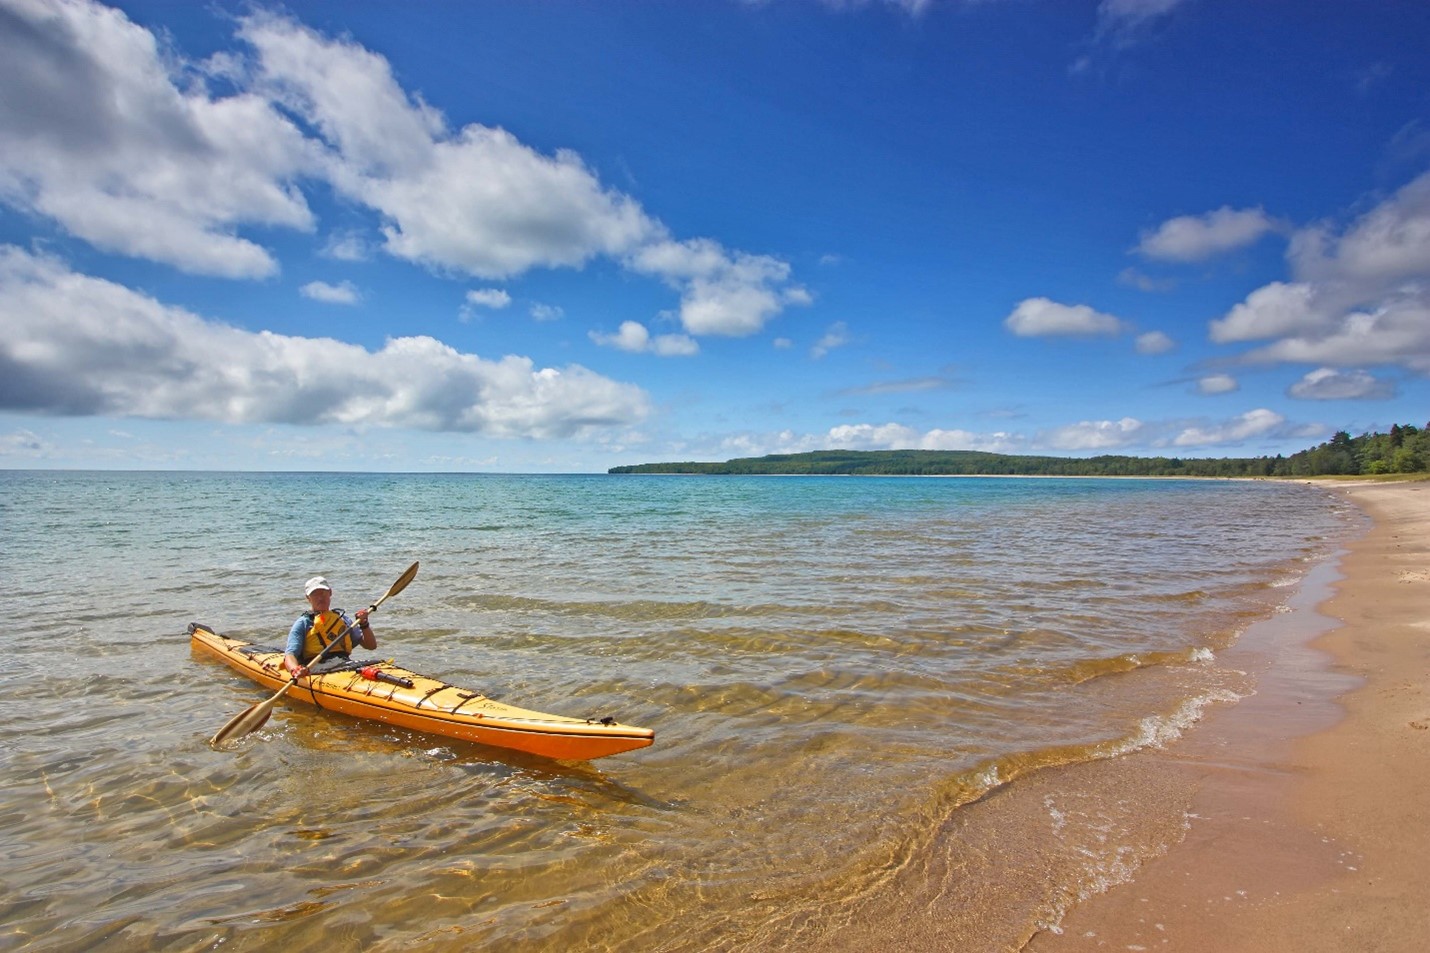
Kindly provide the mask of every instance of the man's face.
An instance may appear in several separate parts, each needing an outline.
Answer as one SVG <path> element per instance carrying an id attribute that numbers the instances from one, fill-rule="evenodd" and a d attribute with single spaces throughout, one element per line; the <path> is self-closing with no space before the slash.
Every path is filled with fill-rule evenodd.
<path id="1" fill-rule="evenodd" d="M 311 607 L 315 613 L 323 613 L 330 609 L 332 594 L 331 590 L 325 589 L 317 589 L 307 596 Z"/>

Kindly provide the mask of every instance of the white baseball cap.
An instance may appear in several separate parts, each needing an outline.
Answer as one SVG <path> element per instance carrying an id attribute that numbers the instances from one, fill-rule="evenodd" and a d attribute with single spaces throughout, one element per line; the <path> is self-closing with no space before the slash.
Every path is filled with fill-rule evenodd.
<path id="1" fill-rule="evenodd" d="M 326 590 L 331 591 L 332 588 L 323 576 L 316 576 L 309 579 L 305 584 L 305 596 L 310 596 L 314 591 L 321 590 Z"/>

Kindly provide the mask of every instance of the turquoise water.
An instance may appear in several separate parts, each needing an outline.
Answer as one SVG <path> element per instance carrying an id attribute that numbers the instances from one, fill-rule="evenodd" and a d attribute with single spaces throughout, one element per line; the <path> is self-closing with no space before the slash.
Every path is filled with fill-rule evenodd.
<path id="1" fill-rule="evenodd" d="M 0 472 L 0 598 L 9 666 L 0 752 L 7 782 L 0 798 L 0 948 L 258 950 L 289 942 L 335 949 L 672 950 L 835 948 L 846 911 L 864 907 L 961 807 L 1049 765 L 1095 761 L 1176 737 L 1208 705 L 1232 703 L 1250 687 L 1216 657 L 1250 621 L 1275 610 L 1310 566 L 1333 550 L 1354 516 L 1316 487 L 1250 482 L 1095 480 Z M 653 748 L 570 766 L 354 721 L 294 704 L 233 750 L 213 751 L 205 739 L 264 692 L 221 666 L 191 656 L 184 631 L 191 620 L 239 638 L 275 642 L 303 607 L 302 580 L 321 572 L 335 584 L 335 604 L 352 610 L 375 600 L 413 559 L 422 561 L 417 581 L 373 616 L 382 656 L 521 706 L 571 715 L 606 716 L 657 730 Z M 1050 916 L 1037 897 L 992 893 L 970 919 L 971 948 L 1007 949 Z M 1077 849 L 1053 856 L 1034 823 L 1006 834 L 1009 865 L 1034 865 L 1050 891 L 1069 891 L 1102 872 Z M 1111 835 L 1118 849 L 1155 851 L 1149 833 L 1131 827 Z"/>

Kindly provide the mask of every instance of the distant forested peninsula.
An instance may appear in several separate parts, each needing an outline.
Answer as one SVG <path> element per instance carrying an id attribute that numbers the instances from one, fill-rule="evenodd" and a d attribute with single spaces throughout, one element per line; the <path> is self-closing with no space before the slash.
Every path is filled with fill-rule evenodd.
<path id="1" fill-rule="evenodd" d="M 1368 433 L 1354 438 L 1343 430 L 1321 445 L 1287 456 L 1244 458 L 1194 458 L 1106 455 L 1084 458 L 1000 454 L 976 451 L 926 451 L 920 450 L 852 451 L 835 450 L 734 459 L 723 462 L 656 463 L 614 467 L 607 472 L 614 474 L 806 475 L 922 476 L 1150 476 L 1173 477 L 1303 477 L 1329 475 L 1364 475 L 1425 472 L 1430 464 L 1430 426 L 1394 425 L 1388 433 Z"/>

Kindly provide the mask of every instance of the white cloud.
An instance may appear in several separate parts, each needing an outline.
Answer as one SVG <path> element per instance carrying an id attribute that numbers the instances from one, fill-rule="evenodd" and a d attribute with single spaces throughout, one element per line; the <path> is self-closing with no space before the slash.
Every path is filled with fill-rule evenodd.
<path id="1" fill-rule="evenodd" d="M 1315 331 L 1289 336 L 1247 354 L 1244 359 L 1251 361 L 1301 363 L 1344 367 L 1380 364 L 1398 364 L 1424 375 L 1430 375 L 1430 290 L 1416 289 L 1390 299 L 1373 310 L 1351 312 L 1340 317 L 1329 331 Z"/>
<path id="2" fill-rule="evenodd" d="M 1199 393 L 1206 395 L 1213 395 L 1229 393 L 1237 391 L 1240 385 L 1234 377 L 1226 374 L 1214 374 L 1200 378 L 1197 382 L 1197 389 Z"/>
<path id="3" fill-rule="evenodd" d="M 483 289 L 468 290 L 465 295 L 466 304 L 473 307 L 482 307 L 494 309 L 502 309 L 508 307 L 512 300 L 510 294 L 502 289 L 487 288 Z"/>
<path id="4" fill-rule="evenodd" d="M 1131 417 L 1125 417 L 1116 421 L 1085 421 L 1053 429 L 1040 434 L 1039 443 L 1050 448 L 1067 451 L 1108 450 L 1128 447 L 1135 444 L 1146 435 L 1143 422 Z"/>
<path id="5" fill-rule="evenodd" d="M 646 244 L 625 258 L 627 266 L 640 273 L 657 276 L 683 292 L 678 317 L 688 333 L 699 335 L 744 336 L 760 332 L 767 322 L 789 305 L 809 304 L 811 297 L 804 288 L 790 283 L 790 265 L 775 258 L 729 251 L 709 238 L 680 241 L 667 239 Z"/>
<path id="6" fill-rule="evenodd" d="M 1305 329 L 1318 328 L 1326 325 L 1328 317 L 1317 308 L 1315 288 L 1307 284 L 1274 282 L 1253 292 L 1245 301 L 1238 304 L 1224 317 L 1210 322 L 1210 335 L 1212 340 L 1219 343 L 1254 340 L 1275 337 Z"/>
<path id="7" fill-rule="evenodd" d="M 925 431 L 891 422 L 884 424 L 857 424 L 836 426 L 822 433 L 802 434 L 789 429 L 773 433 L 739 433 L 726 436 L 710 446 L 705 456 L 721 458 L 842 449 L 849 450 L 973 450 L 998 453 L 1020 453 L 1025 445 L 1022 438 L 1008 433 L 979 433 L 961 430 L 932 429 Z"/>
<path id="8" fill-rule="evenodd" d="M 260 87 L 315 127 L 329 149 L 328 178 L 342 193 L 381 212 L 388 222 L 383 229 L 388 253 L 441 271 L 449 270 L 486 278 L 506 278 L 535 267 L 580 266 L 596 255 L 621 255 L 661 230 L 630 198 L 605 188 L 576 155 L 568 150 L 545 157 L 503 130 L 472 124 L 452 133 L 440 113 L 401 88 L 385 58 L 349 41 L 331 39 L 284 16 L 260 12 L 242 19 L 240 34 L 256 51 Z"/>
<path id="9" fill-rule="evenodd" d="M 1324 222 L 1294 234 L 1288 254 L 1295 281 L 1276 282 L 1255 291 L 1222 318 L 1211 323 L 1212 340 L 1222 342 L 1271 339 L 1271 343 L 1242 356 L 1247 361 L 1304 363 L 1335 368 L 1381 364 L 1401 366 L 1430 375 L 1430 173 L 1424 173 L 1339 231 Z"/>
<path id="10" fill-rule="evenodd" d="M 532 318 L 539 322 L 549 322 L 558 320 L 564 316 L 564 310 L 558 306 L 540 303 L 535 303 L 531 307 L 529 312 Z"/>
<path id="11" fill-rule="evenodd" d="M 1143 234 L 1136 251 L 1146 257 L 1165 261 L 1186 262 L 1201 261 L 1222 253 L 1251 245 L 1267 234 L 1281 227 L 1260 208 L 1237 210 L 1225 207 L 1199 216 L 1182 216 L 1165 221 L 1156 229 Z"/>
<path id="12" fill-rule="evenodd" d="M 1347 285 L 1349 293 L 1366 300 L 1409 280 L 1423 281 L 1430 277 L 1430 172 L 1421 175 L 1357 220 L 1338 238 L 1329 226 L 1321 225 L 1304 230 L 1295 236 L 1289 256 L 1300 280 Z"/>
<path id="13" fill-rule="evenodd" d="M 895 422 L 839 425 L 821 433 L 800 433 L 789 429 L 773 433 L 743 432 L 726 436 L 695 457 L 690 457 L 688 446 L 679 450 L 689 458 L 719 458 L 828 450 L 969 450 L 1005 454 L 1054 453 L 1062 454 L 1155 453 L 1239 445 L 1256 438 L 1278 439 L 1311 438 L 1320 435 L 1320 428 L 1292 424 L 1270 410 L 1258 409 L 1221 421 L 1156 420 L 1147 422 L 1130 416 L 1115 420 L 1086 420 L 1029 434 L 1012 431 L 981 432 L 938 428 L 925 430 Z"/>
<path id="14" fill-rule="evenodd" d="M 508 307 L 512 299 L 504 289 L 486 288 L 469 290 L 465 293 L 464 302 L 458 312 L 459 320 L 463 322 L 469 322 L 475 319 L 478 308 L 484 308 L 498 310 Z"/>
<path id="15" fill-rule="evenodd" d="M 811 348 L 811 357 L 817 360 L 823 358 L 831 351 L 845 345 L 849 342 L 849 336 L 847 324 L 843 321 L 832 324 L 825 333 Z"/>
<path id="16" fill-rule="evenodd" d="M 580 366 L 537 369 L 529 359 L 513 355 L 494 361 L 458 351 L 430 337 L 393 338 L 376 353 L 343 341 L 246 331 L 206 319 L 111 282 L 75 273 L 60 261 L 0 245 L 0 322 L 7 330 L 0 342 L 0 409 L 32 413 L 212 420 L 233 423 L 342 424 L 352 426 L 387 426 L 511 437 L 552 438 L 589 436 L 600 429 L 634 424 L 649 414 L 649 398 L 640 388 L 608 379 Z"/>
<path id="17" fill-rule="evenodd" d="M 1004 321 L 1005 327 L 1016 335 L 1023 337 L 1062 335 L 1086 336 L 1121 333 L 1125 328 L 1124 323 L 1114 316 L 1099 312 L 1086 305 L 1063 305 L 1042 296 L 1021 301 Z"/>
<path id="18" fill-rule="evenodd" d="M 1152 331 L 1141 334 L 1136 338 L 1135 347 L 1138 353 L 1149 355 L 1165 353 L 1175 348 L 1177 343 L 1169 336 L 1162 331 Z"/>
<path id="19" fill-rule="evenodd" d="M 295 182 L 319 170 L 319 153 L 297 128 L 265 98 L 246 92 L 213 99 L 184 63 L 121 12 L 81 0 L 57 3 L 8 3 L 9 27 L 0 31 L 0 123 L 6 145 L 0 152 L 0 201 L 47 219 L 104 251 L 166 263 L 187 272 L 238 278 L 264 277 L 277 273 L 278 263 L 266 249 L 236 233 L 243 224 L 311 231 L 314 218 Z"/>
<path id="20" fill-rule="evenodd" d="M 862 424 L 836 426 L 824 434 L 796 440 L 788 431 L 785 435 L 783 452 L 792 452 L 795 445 L 809 450 L 824 449 L 877 450 L 912 449 L 917 450 L 977 450 L 987 452 L 1016 452 L 1017 439 L 1006 433 L 980 434 L 971 431 L 938 429 L 923 431 L 893 422 L 880 425 Z"/>
<path id="21" fill-rule="evenodd" d="M 787 308 L 810 300 L 783 260 L 726 249 L 710 239 L 679 240 L 629 196 L 610 188 L 571 150 L 541 154 L 505 130 L 475 123 L 451 130 L 443 114 L 403 88 L 386 59 L 348 39 L 332 39 L 282 14 L 260 10 L 238 18 L 238 34 L 251 53 L 218 53 L 201 69 L 187 63 L 122 13 L 85 0 L 64 0 L 47 6 L 11 3 L 19 28 L 0 31 L 0 123 L 6 146 L 0 153 L 0 202 L 49 219 L 101 249 L 150 259 L 198 273 L 250 278 L 274 275 L 279 266 L 272 252 L 238 233 L 244 226 L 316 230 L 302 187 L 325 182 L 343 198 L 379 214 L 385 252 L 443 275 L 504 279 L 537 268 L 581 267 L 599 256 L 666 282 L 680 293 L 680 316 L 688 334 L 750 335 Z M 358 231 L 330 234 L 322 253 L 344 260 L 364 260 L 370 247 Z M 236 93 L 212 97 L 203 79 L 220 79 Z"/>
<path id="22" fill-rule="evenodd" d="M 1288 395 L 1299 399 L 1322 400 L 1378 400 L 1394 398 L 1396 390 L 1392 382 L 1379 379 L 1362 370 L 1342 371 L 1327 367 L 1321 367 L 1308 373 L 1288 389 Z"/>
<path id="23" fill-rule="evenodd" d="M 694 339 L 682 334 L 660 335 L 652 336 L 644 325 L 635 321 L 627 320 L 622 323 L 616 334 L 603 334 L 595 331 L 589 332 L 590 339 L 599 345 L 612 347 L 632 353 L 652 353 L 662 356 L 690 356 L 699 352 L 699 345 Z"/>
<path id="24" fill-rule="evenodd" d="M 1271 435 L 1286 422 L 1284 417 L 1268 409 L 1260 408 L 1248 412 L 1220 425 L 1187 427 L 1178 434 L 1172 442 L 1174 446 L 1183 447 L 1235 444 L 1256 437 Z"/>
<path id="25" fill-rule="evenodd" d="M 242 35 L 257 49 L 263 76 L 288 105 L 317 128 L 334 151 L 329 177 L 341 192 L 383 213 L 387 252 L 439 271 L 456 271 L 487 278 L 511 277 L 536 267 L 579 267 L 598 256 L 609 257 L 638 272 L 661 278 L 681 293 L 680 318 L 688 334 L 741 336 L 755 333 L 788 305 L 808 302 L 808 293 L 790 282 L 789 264 L 771 257 L 729 251 L 711 239 L 676 240 L 632 198 L 604 186 L 574 151 L 541 155 L 504 130 L 472 123 L 453 133 L 440 113 L 402 91 L 385 59 L 350 42 L 332 40 L 283 17 L 260 13 L 243 21 Z"/>
<path id="26" fill-rule="evenodd" d="M 357 304 L 361 299 L 360 293 L 351 281 L 344 281 L 337 285 L 321 281 L 312 281 L 300 287 L 300 293 L 303 297 L 326 303 L 343 304 Z"/>

